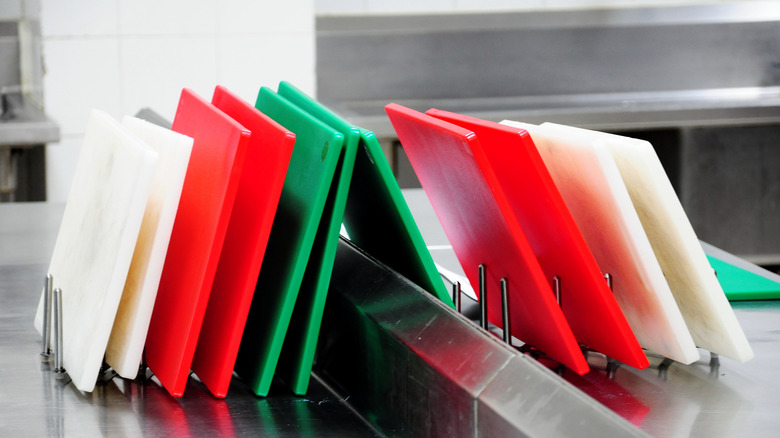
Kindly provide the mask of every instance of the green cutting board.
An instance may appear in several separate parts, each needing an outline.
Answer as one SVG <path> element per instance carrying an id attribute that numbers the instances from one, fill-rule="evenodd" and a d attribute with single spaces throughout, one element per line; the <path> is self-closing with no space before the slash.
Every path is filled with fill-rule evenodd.
<path id="1" fill-rule="evenodd" d="M 754 300 L 776 299 L 780 298 L 780 283 L 776 282 L 752 272 L 709 255 L 707 255 L 710 264 L 717 273 L 718 279 L 729 301 Z"/>
<path id="2" fill-rule="evenodd" d="M 299 105 L 295 106 L 340 132 L 344 137 L 344 142 L 327 199 L 306 270 L 282 349 L 276 374 L 298 395 L 303 395 L 307 391 L 323 313 L 338 244 L 340 231 L 354 166 L 359 136 L 357 131 L 343 129 L 332 120 Z M 283 91 L 289 88 L 280 86 L 279 95 L 296 104 L 295 96 L 289 96 Z"/>
<path id="3" fill-rule="evenodd" d="M 258 396 L 267 396 L 291 318 L 296 299 L 302 284 L 339 159 L 342 153 L 344 136 L 303 111 L 271 90 L 264 87 L 260 90 L 255 107 L 295 134 L 296 139 L 255 292 L 234 369 Z"/>
<path id="4" fill-rule="evenodd" d="M 356 131 L 360 137 L 349 194 L 344 215 L 344 224 L 351 241 L 369 254 L 441 300 L 449 306 L 454 307 L 449 293 L 436 268 L 420 232 L 402 195 L 401 191 L 378 141 L 373 132 L 355 127 L 344 120 L 288 83 L 282 82 L 279 87 L 279 93 L 346 135 L 354 135 Z"/>

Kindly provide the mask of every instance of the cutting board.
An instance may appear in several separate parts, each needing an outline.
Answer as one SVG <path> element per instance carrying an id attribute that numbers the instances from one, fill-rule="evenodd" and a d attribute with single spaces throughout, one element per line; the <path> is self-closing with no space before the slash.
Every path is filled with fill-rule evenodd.
<path id="1" fill-rule="evenodd" d="M 48 271 L 54 277 L 53 286 L 62 290 L 63 364 L 77 389 L 89 392 L 94 389 L 124 287 L 151 188 L 158 155 L 152 148 L 123 128 L 119 123 L 103 112 L 93 110 L 89 120 Z M 41 334 L 43 319 L 43 295 L 41 297 L 35 319 L 35 327 Z"/>
<path id="2" fill-rule="evenodd" d="M 522 124 L 513 126 L 527 129 L 536 142 L 541 154 L 573 215 L 602 272 L 611 273 L 615 297 L 641 345 L 649 350 L 687 365 L 699 359 L 699 354 L 652 249 L 619 171 L 600 133 L 559 125 L 545 124 L 540 127 Z"/>
<path id="3" fill-rule="evenodd" d="M 780 275 L 774 273 L 709 244 L 699 241 L 712 267 L 717 273 L 717 278 L 729 301 L 776 299 L 780 298 Z"/>
<path id="4" fill-rule="evenodd" d="M 250 134 L 244 127 L 189 89 L 183 89 L 171 129 L 194 139 L 193 147 L 172 232 L 146 342 L 145 357 L 147 364 L 163 386 L 174 396 L 179 397 L 183 395 L 194 354 L 239 183 Z"/>
<path id="5" fill-rule="evenodd" d="M 279 86 L 279 93 L 294 103 L 332 126 L 345 135 L 349 132 L 357 133 L 359 139 L 352 179 L 344 215 L 344 224 L 350 240 L 377 259 L 452 307 L 452 299 L 438 272 L 417 226 L 379 143 L 373 132 L 353 126 L 288 83 L 282 82 Z"/>
<path id="6" fill-rule="evenodd" d="M 339 159 L 342 155 L 343 135 L 311 116 L 271 90 L 264 87 L 260 90 L 255 107 L 295 134 L 296 140 L 270 236 L 244 332 L 234 370 L 258 396 L 267 396 L 290 322 L 293 310 L 309 260 Z"/>
<path id="7" fill-rule="evenodd" d="M 344 136 L 343 147 L 338 162 L 308 263 L 281 352 L 276 374 L 283 379 L 296 395 L 303 395 L 307 391 L 324 309 L 346 204 L 353 172 L 360 133 L 343 122 L 330 112 L 288 83 L 282 82 L 279 87 L 279 95 L 287 99 L 299 109 L 334 129 Z"/>
<path id="8" fill-rule="evenodd" d="M 652 146 L 647 141 L 611 137 L 605 144 L 612 155 L 661 268 L 693 339 L 697 346 L 741 362 L 748 360 L 753 356 L 752 350 L 710 266 L 691 225 Z"/>
<path id="9" fill-rule="evenodd" d="M 215 397 L 224 398 L 227 394 L 238 350 L 260 270 L 296 136 L 222 86 L 216 86 L 211 103 L 250 131 L 251 135 L 234 205 L 232 211 L 194 358 L 192 369 Z"/>
<path id="10" fill-rule="evenodd" d="M 573 333 L 554 297 L 549 280 L 545 275 L 490 164 L 489 159 L 474 132 L 396 104 L 389 104 L 385 108 L 414 169 L 471 284 L 478 285 L 478 265 L 486 265 L 488 321 L 502 328 L 501 305 L 499 285 L 501 278 L 507 278 L 511 329 L 513 336 L 541 350 L 579 374 L 587 373 L 588 367 Z"/>
<path id="11" fill-rule="evenodd" d="M 560 166 L 552 167 L 548 160 L 546 167 L 529 134 L 524 130 L 453 113 L 432 109 L 427 114 L 468 129 L 476 135 L 514 214 L 524 231 L 549 283 L 556 276 L 560 278 L 562 295 L 561 307 L 574 334 L 579 342 L 608 356 L 640 369 L 647 367 L 649 363 L 620 308 L 572 216 L 563 200 L 571 201 L 567 195 L 578 192 L 583 205 L 599 202 L 586 200 L 579 183 L 568 187 L 561 187 Z M 582 157 L 560 153 L 579 168 L 567 175 L 567 179 L 582 177 L 588 180 L 593 180 L 586 172 L 594 166 L 582 161 Z M 603 225 L 594 221 L 592 229 L 598 229 Z M 552 178 L 559 182 L 559 192 Z M 631 206 L 627 194 L 625 199 Z"/>
<path id="12" fill-rule="evenodd" d="M 133 117 L 125 117 L 122 123 L 124 127 L 152 147 L 160 156 L 152 181 L 152 186 L 126 282 L 106 351 L 106 361 L 121 377 L 132 379 L 136 377 L 142 357 L 143 350 L 178 205 L 193 143 L 191 138 Z"/>

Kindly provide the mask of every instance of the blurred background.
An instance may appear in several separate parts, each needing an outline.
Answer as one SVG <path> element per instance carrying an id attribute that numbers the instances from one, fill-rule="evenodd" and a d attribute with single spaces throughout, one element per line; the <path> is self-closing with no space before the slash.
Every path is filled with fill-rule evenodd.
<path id="1" fill-rule="evenodd" d="M 649 139 L 655 146 L 700 238 L 765 266 L 780 265 L 780 2 L 591 0 L 428 0 L 424 1 L 334 0 L 247 1 L 229 0 L 154 1 L 146 0 L 0 0 L 0 84 L 3 92 L 4 120 L 0 124 L 0 200 L 63 202 L 67 196 L 90 109 L 99 108 L 118 118 L 147 108 L 172 121 L 181 88 L 188 87 L 209 99 L 215 84 L 222 84 L 252 103 L 261 85 L 275 88 L 279 80 L 288 80 L 357 124 L 377 132 L 402 187 L 419 186 L 381 108 L 392 100 L 420 110 L 436 107 L 498 121 L 507 117 L 533 123 L 552 121 Z"/>

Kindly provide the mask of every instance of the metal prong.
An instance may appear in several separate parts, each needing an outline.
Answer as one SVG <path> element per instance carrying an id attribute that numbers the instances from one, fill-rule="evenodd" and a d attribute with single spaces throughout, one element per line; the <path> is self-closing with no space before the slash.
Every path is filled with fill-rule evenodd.
<path id="1" fill-rule="evenodd" d="M 614 358 L 608 357 L 607 358 L 607 364 L 606 368 L 607 376 L 609 379 L 614 380 L 616 372 L 619 366 L 619 363 Z"/>
<path id="2" fill-rule="evenodd" d="M 613 289 L 613 278 L 610 273 L 606 273 L 605 272 L 604 277 L 610 290 L 612 291 Z"/>
<path id="3" fill-rule="evenodd" d="M 673 363 L 673 360 L 668 358 L 664 358 L 660 364 L 658 366 L 658 376 L 663 379 L 665 380 L 666 379 L 668 374 L 668 370 Z"/>
<path id="4" fill-rule="evenodd" d="M 452 284 L 452 292 L 451 297 L 453 304 L 454 304 L 457 298 L 458 293 L 457 290 L 457 282 L 456 282 Z"/>
<path id="5" fill-rule="evenodd" d="M 720 365 L 719 356 L 717 353 L 711 352 L 710 355 L 710 360 L 709 364 L 710 368 L 710 375 L 714 376 L 716 378 L 718 377 L 719 369 Z"/>
<path id="6" fill-rule="evenodd" d="M 500 283 L 501 290 L 502 310 L 503 337 L 503 341 L 511 345 L 511 333 L 509 311 L 508 282 L 506 278 L 501 278 Z"/>
<path id="7" fill-rule="evenodd" d="M 109 382 L 118 375 L 114 369 L 105 362 L 105 356 L 104 360 L 99 371 L 98 377 L 96 383 L 98 385 L 103 385 Z"/>
<path id="8" fill-rule="evenodd" d="M 147 367 L 146 362 L 142 360 L 139 366 L 137 377 L 140 381 L 145 381 L 147 380 L 146 376 L 147 372 Z"/>
<path id="9" fill-rule="evenodd" d="M 552 281 L 553 283 L 553 292 L 554 290 L 556 300 L 560 308 L 561 306 L 562 308 L 562 301 L 561 284 L 561 280 L 559 276 L 554 276 Z"/>
<path id="10" fill-rule="evenodd" d="M 461 283 L 457 281 L 453 285 L 453 301 L 455 308 L 458 313 L 462 312 L 461 289 Z"/>
<path id="11" fill-rule="evenodd" d="M 56 378 L 61 379 L 65 376 L 65 370 L 63 366 L 63 340 L 62 309 L 62 293 L 61 289 L 57 288 L 53 290 L 53 304 L 52 309 L 54 320 L 54 370 Z"/>
<path id="12" fill-rule="evenodd" d="M 479 287 L 480 315 L 480 319 L 481 327 L 486 330 L 488 329 L 488 313 L 487 309 L 486 274 L 486 269 L 484 264 L 480 264 L 478 272 L 479 282 Z"/>
<path id="13" fill-rule="evenodd" d="M 50 273 L 45 276 L 44 291 L 43 316 L 42 333 L 42 348 L 41 355 L 47 358 L 51 356 L 51 322 L 52 312 L 51 308 L 52 304 L 53 282 L 53 277 Z"/>

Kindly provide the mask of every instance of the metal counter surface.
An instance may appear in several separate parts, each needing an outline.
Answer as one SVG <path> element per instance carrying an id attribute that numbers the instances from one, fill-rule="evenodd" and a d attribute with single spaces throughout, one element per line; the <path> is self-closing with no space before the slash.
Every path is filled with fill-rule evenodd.
<path id="1" fill-rule="evenodd" d="M 245 435 L 290 436 L 374 436 L 378 435 L 316 377 L 306 397 L 293 397 L 284 387 L 276 386 L 268 398 L 257 398 L 236 378 L 225 401 L 214 399 L 200 383 L 191 378 L 184 398 L 178 400 L 170 397 L 154 380 L 129 382 L 116 377 L 90 394 L 79 392 L 71 385 L 63 385 L 55 380 L 49 366 L 39 360 L 40 340 L 32 325 L 32 319 L 63 209 L 62 204 L 0 204 L 0 387 L 0 436 L 129 436 L 206 435 L 241 436 Z M 735 311 L 757 356 L 745 365 L 721 357 L 718 365 L 711 364 L 709 354 L 703 351 L 702 360 L 690 366 L 672 364 L 668 367 L 657 357 L 651 357 L 651 367 L 641 371 L 621 365 L 613 374 L 607 372 L 604 356 L 591 353 L 589 360 L 594 370 L 581 379 L 566 371 L 564 378 L 653 436 L 775 436 L 780 422 L 780 301 L 734 302 Z M 456 272 L 460 268 L 422 190 L 406 190 L 405 195 L 437 262 Z"/>
<path id="2" fill-rule="evenodd" d="M 660 437 L 697 436 L 701 437 L 776 436 L 780 427 L 780 320 L 780 301 L 745 301 L 731 303 L 755 353 L 755 358 L 743 364 L 722 357 L 712 362 L 708 351 L 699 350 L 703 359 L 687 367 L 678 363 L 665 363 L 661 357 L 650 355 L 651 366 L 644 370 L 639 370 L 623 365 L 612 373 L 608 372 L 605 357 L 599 354 L 589 354 L 589 361 L 592 371 L 581 378 L 567 370 L 562 377 L 651 435 Z M 463 271 L 456 258 L 428 200 L 422 189 L 404 189 L 404 195 L 435 261 L 449 270 L 462 275 Z"/>
<path id="3" fill-rule="evenodd" d="M 0 436 L 261 436 L 280 437 L 317 436 L 350 437 L 379 436 L 315 376 L 306 397 L 296 397 L 282 385 L 273 386 L 268 398 L 258 398 L 238 379 L 234 379 L 225 400 L 214 399 L 200 382 L 190 378 L 184 398 L 171 398 L 155 379 L 128 381 L 117 377 L 89 393 L 80 392 L 71 384 L 64 385 L 55 379 L 50 364 L 40 361 L 41 342 L 32 322 L 43 280 L 53 248 L 64 205 L 43 203 L 0 204 Z"/>

